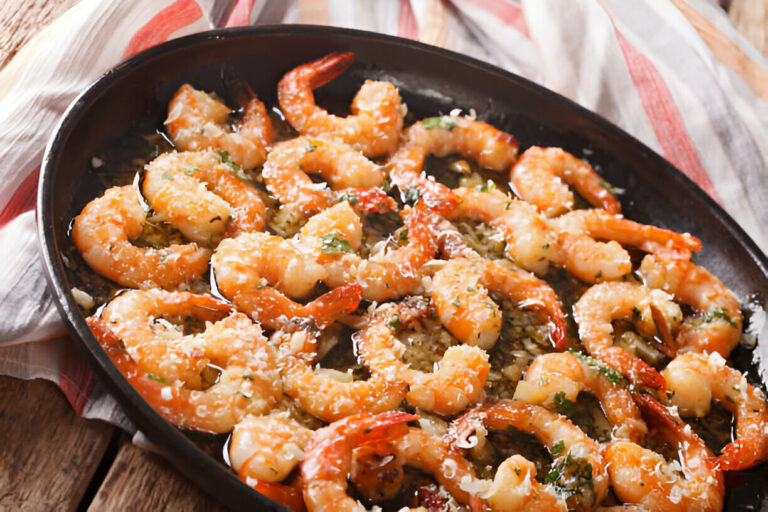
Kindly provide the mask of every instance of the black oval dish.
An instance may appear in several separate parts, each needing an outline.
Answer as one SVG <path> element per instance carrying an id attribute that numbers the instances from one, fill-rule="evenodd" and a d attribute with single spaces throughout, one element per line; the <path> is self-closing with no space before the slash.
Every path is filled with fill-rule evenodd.
<path id="1" fill-rule="evenodd" d="M 309 26 L 269 26 L 217 30 L 174 40 L 139 54 L 103 75 L 71 104 L 48 145 L 41 173 L 38 202 L 38 229 L 47 276 L 62 316 L 103 380 L 132 420 L 159 446 L 178 469 L 220 501 L 235 508 L 276 506 L 250 489 L 159 416 L 124 379 L 94 338 L 70 292 L 72 281 L 60 255 L 72 245 L 67 236 L 68 223 L 85 203 L 100 193 L 99 185 L 85 179 L 93 153 L 110 146 L 130 128 L 150 121 L 160 127 L 171 95 L 183 82 L 222 93 L 224 77 L 232 70 L 247 81 L 267 105 L 276 105 L 276 84 L 283 74 L 295 66 L 333 51 L 354 51 L 356 64 L 322 90 L 321 98 L 348 103 L 364 78 L 388 79 L 399 86 L 403 98 L 417 118 L 449 112 L 452 108 L 476 109 L 480 118 L 516 135 L 523 149 L 533 144 L 561 146 L 577 155 L 586 154 L 610 183 L 627 191 L 620 198 L 627 218 L 697 235 L 705 247 L 695 259 L 723 280 L 741 300 L 768 310 L 768 259 L 730 217 L 698 187 L 657 154 L 612 124 L 566 99 L 524 79 L 474 59 L 404 39 L 359 31 Z M 745 505 L 768 510 L 765 486 L 768 470 L 765 464 L 752 470 L 728 475 L 727 511 Z M 733 356 L 738 367 L 750 371 L 755 381 L 766 382 L 767 373 L 760 373 L 755 362 L 766 349 L 766 328 L 754 353 L 739 347 Z"/>

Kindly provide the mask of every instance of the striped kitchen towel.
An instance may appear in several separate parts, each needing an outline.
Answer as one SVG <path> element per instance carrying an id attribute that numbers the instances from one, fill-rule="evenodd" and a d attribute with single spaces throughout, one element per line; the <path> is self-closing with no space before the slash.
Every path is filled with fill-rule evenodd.
<path id="1" fill-rule="evenodd" d="M 763 249 L 768 241 L 768 62 L 739 34 L 720 7 L 705 0 L 660 2 L 653 0 L 530 0 L 276 0 L 82 0 L 27 44 L 0 74 L 0 257 L 5 264 L 0 269 L 0 373 L 23 378 L 43 377 L 57 382 L 79 415 L 104 419 L 130 430 L 134 429 L 96 379 L 65 333 L 45 285 L 38 253 L 33 210 L 37 180 L 45 143 L 66 107 L 90 82 L 123 59 L 166 40 L 212 28 L 247 24 L 310 23 L 356 28 L 406 37 L 457 51 L 494 64 L 555 90 L 619 125 L 670 161 L 720 203 Z"/>

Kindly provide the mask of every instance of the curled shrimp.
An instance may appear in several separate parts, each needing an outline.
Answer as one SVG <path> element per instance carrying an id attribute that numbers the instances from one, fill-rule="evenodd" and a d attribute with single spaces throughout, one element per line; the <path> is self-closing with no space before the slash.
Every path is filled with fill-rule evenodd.
<path id="1" fill-rule="evenodd" d="M 657 254 L 675 259 L 686 260 L 690 258 L 692 252 L 698 252 L 701 248 L 700 240 L 687 233 L 682 234 L 654 226 L 641 224 L 599 209 L 586 209 L 571 212 L 550 221 L 561 232 L 579 235 L 587 235 L 596 239 L 614 240 L 620 243 L 638 248 L 646 252 Z"/>
<path id="2" fill-rule="evenodd" d="M 607 494 L 609 485 L 608 471 L 604 462 L 600 446 L 566 418 L 539 406 L 512 400 L 501 400 L 491 404 L 475 407 L 452 422 L 448 434 L 455 447 L 466 448 L 485 441 L 481 434 L 489 430 L 503 432 L 514 428 L 534 436 L 548 448 L 553 457 L 553 466 L 546 479 L 547 485 L 535 481 L 536 470 L 533 464 L 522 456 L 515 455 L 507 459 L 498 469 L 486 499 L 493 510 L 505 511 L 530 510 L 565 510 L 570 507 L 595 509 Z"/>
<path id="3" fill-rule="evenodd" d="M 240 479 L 247 483 L 253 479 L 263 482 L 277 483 L 283 481 L 300 464 L 304 457 L 304 447 L 313 432 L 290 418 L 284 413 L 272 413 L 264 416 L 248 415 L 236 424 L 229 441 L 229 458 L 233 469 L 237 472 Z"/>
<path id="4" fill-rule="evenodd" d="M 555 217 L 574 208 L 574 196 L 566 184 L 570 184 L 592 205 L 603 209 L 612 214 L 621 214 L 621 204 L 608 190 L 600 177 L 589 164 L 577 158 L 560 148 L 554 147 L 544 148 L 532 146 L 523 153 L 512 168 L 510 179 L 516 193 L 523 199 L 533 204 L 548 217 Z"/>
<path id="5" fill-rule="evenodd" d="M 766 399 L 763 393 L 748 383 L 746 376 L 737 370 L 727 366 L 725 361 L 718 353 L 714 352 L 708 355 L 696 353 L 686 353 L 675 358 L 662 372 L 669 389 L 674 393 L 669 402 L 677 407 L 681 416 L 705 417 L 710 411 L 712 399 L 716 400 L 724 407 L 733 413 L 735 421 L 735 440 L 725 446 L 719 459 L 720 467 L 725 470 L 738 470 L 747 469 L 768 459 L 768 412 L 766 408 Z"/>
<path id="6" fill-rule="evenodd" d="M 282 238 L 264 233 L 250 233 L 223 240 L 217 248 L 211 261 L 216 284 L 219 291 L 240 309 L 269 328 L 279 328 L 281 319 L 307 316 L 306 307 L 287 297 L 301 298 L 307 296 L 319 281 L 326 278 L 327 274 L 323 267 L 316 263 L 311 255 L 305 253 L 292 243 Z"/>
<path id="7" fill-rule="evenodd" d="M 350 146 L 342 142 L 305 136 L 278 143 L 270 153 L 262 172 L 267 189 L 278 198 L 283 206 L 289 206 L 306 216 L 317 214 L 333 203 L 334 193 L 322 184 L 313 183 L 306 173 L 320 173 L 333 190 L 367 188 L 377 187 L 382 184 L 384 177 L 383 171 L 376 165 Z M 382 192 L 382 201 L 388 210 L 389 198 Z M 347 197 L 355 192 L 342 190 L 340 195 Z"/>
<path id="8" fill-rule="evenodd" d="M 563 348 L 566 341 L 565 322 L 561 303 L 555 292 L 548 284 L 529 274 L 514 271 L 493 262 L 480 258 L 459 258 L 448 261 L 435 275 L 432 280 L 432 300 L 441 323 L 463 343 L 477 346 L 483 349 L 490 349 L 498 338 L 502 324 L 501 312 L 497 304 L 490 299 L 488 291 L 501 294 L 524 307 L 534 307 L 547 313 L 554 327 L 551 336 L 555 346 Z"/>
<path id="9" fill-rule="evenodd" d="M 87 204 L 80 214 L 75 218 L 71 235 L 74 244 L 88 265 L 101 275 L 123 286 L 135 288 L 151 288 L 156 287 L 171 288 L 186 282 L 199 279 L 207 269 L 210 251 L 193 243 L 181 245 L 175 244 L 162 249 L 140 248 L 130 242 L 140 236 L 146 221 L 146 215 L 135 188 L 131 186 L 110 188 L 100 197 Z"/>
<path id="10" fill-rule="evenodd" d="M 739 342 L 742 334 L 743 319 L 738 301 L 730 290 L 726 288 L 720 280 L 705 269 L 689 261 L 674 260 L 648 254 L 642 261 L 639 272 L 648 287 L 660 289 L 674 296 L 677 300 L 694 308 L 700 314 L 684 319 L 675 337 L 674 343 L 678 351 L 717 352 L 726 358 Z"/>
<path id="11" fill-rule="evenodd" d="M 311 62 L 303 64 L 291 70 L 278 82 L 278 101 L 287 120 L 300 134 L 314 136 L 329 136 L 347 143 L 367 156 L 372 157 L 391 153 L 398 143 L 404 115 L 406 109 L 395 86 L 388 82 L 367 80 L 356 94 L 351 106 L 351 115 L 343 118 L 330 114 L 315 104 L 313 90 L 331 81 L 342 73 L 352 64 L 354 57 L 351 52 L 330 54 Z"/>
<path id="12" fill-rule="evenodd" d="M 626 386 L 626 382 L 620 374 L 611 368 L 590 357 L 575 353 L 564 352 L 539 355 L 530 365 L 526 371 L 524 379 L 518 382 L 513 399 L 553 409 L 557 406 L 556 401 L 564 399 L 575 403 L 580 392 L 585 391 L 592 394 L 600 401 L 602 408 L 613 428 L 613 437 L 624 438 L 640 443 L 647 433 L 647 427 L 641 416 L 639 409 Z"/>
<path id="13" fill-rule="evenodd" d="M 266 213 L 265 205 L 254 187 L 234 175 L 232 163 L 224 162 L 220 154 L 210 151 L 172 153 L 161 154 L 146 166 L 142 189 L 143 194 L 154 212 L 153 220 L 168 222 L 191 240 L 203 244 L 215 243 L 223 236 L 235 236 L 241 233 L 261 230 L 264 225 Z"/>
<path id="14" fill-rule="evenodd" d="M 462 345 L 448 348 L 434 372 L 427 373 L 412 369 L 401 360 L 400 353 L 402 346 L 394 333 L 402 326 L 426 314 L 427 306 L 423 301 L 416 299 L 408 299 L 402 303 L 385 305 L 367 327 L 355 335 L 356 349 L 366 366 L 374 373 L 383 373 L 405 381 L 409 387 L 406 399 L 410 404 L 424 410 L 444 415 L 454 414 L 483 399 L 485 395 L 484 387 L 490 367 L 487 353 L 478 347 Z"/>
<path id="15" fill-rule="evenodd" d="M 481 121 L 459 116 L 442 116 L 423 120 L 409 127 L 404 133 L 404 141 L 388 163 L 389 175 L 393 183 L 398 186 L 403 194 L 407 194 L 409 189 L 415 189 L 430 208 L 442 214 L 450 212 L 455 206 L 458 200 L 448 188 L 423 175 L 422 171 L 426 157 L 432 154 L 441 157 L 453 153 L 457 153 L 477 161 L 479 165 L 497 171 L 507 171 L 517 156 L 518 143 L 513 136 Z"/>
<path id="16" fill-rule="evenodd" d="M 183 151 L 214 149 L 225 151 L 235 163 L 246 169 L 251 169 L 261 164 L 266 160 L 268 147 L 271 143 L 274 136 L 273 128 L 264 104 L 251 91 L 252 99 L 244 106 L 241 119 L 231 130 L 227 127 L 227 120 L 231 110 L 223 103 L 204 91 L 197 90 L 188 84 L 183 84 L 177 91 L 169 103 L 168 114 L 165 124 L 170 137 L 176 147 Z"/>
<path id="17" fill-rule="evenodd" d="M 659 311 L 664 311 L 668 318 L 682 318 L 682 314 L 677 306 L 668 295 L 658 290 L 650 290 L 644 286 L 623 282 L 607 282 L 594 285 L 582 295 L 573 308 L 573 316 L 578 326 L 579 336 L 588 353 L 619 371 L 633 382 L 661 390 L 665 388 L 664 379 L 656 370 L 637 357 L 628 353 L 623 349 L 613 344 L 613 330 L 612 321 L 622 319 L 634 322 L 639 332 L 647 337 L 652 336 L 656 331 L 652 313 L 652 306 Z"/>
<path id="18" fill-rule="evenodd" d="M 177 426 L 216 433 L 229 432 L 240 419 L 248 414 L 263 414 L 276 404 L 282 395 L 279 375 L 274 354 L 260 328 L 243 314 L 233 312 L 231 306 L 210 296 L 159 290 L 131 290 L 114 298 L 90 324 L 100 323 L 103 327 L 95 330 L 97 337 L 113 336 L 122 343 L 127 354 L 133 362 L 131 371 L 138 374 L 132 383 L 143 396 L 157 392 L 152 381 L 163 384 L 159 405 L 154 399 L 148 399 L 164 417 Z M 185 335 L 165 318 L 195 318 L 208 323 L 203 333 Z M 201 376 L 202 370 L 210 366 L 220 369 L 220 374 L 213 384 L 205 388 Z M 102 340 L 102 344 L 112 344 L 110 339 Z"/>
<path id="19" fill-rule="evenodd" d="M 362 235 L 362 224 L 359 217 L 345 201 L 311 218 L 301 231 L 300 237 L 317 255 L 317 262 L 322 264 L 327 274 L 324 280 L 325 284 L 334 288 L 350 282 L 355 282 L 362 286 L 364 300 L 378 301 L 400 297 L 410 293 L 421 284 L 422 266 L 432 259 L 436 251 L 436 241 L 426 213 L 420 203 L 408 211 L 406 221 L 408 242 L 405 246 L 365 259 L 356 254 Z"/>
<path id="20" fill-rule="evenodd" d="M 453 453 L 436 437 L 417 429 L 406 427 L 405 422 L 417 419 L 414 415 L 394 411 L 374 416 L 363 414 L 345 418 L 315 432 L 307 445 L 306 458 L 302 465 L 302 476 L 304 484 L 304 498 L 310 512 L 321 510 L 360 511 L 366 510 L 360 503 L 347 495 L 347 475 L 353 470 L 353 456 L 355 447 L 385 443 L 394 450 L 393 456 L 403 464 L 413 466 L 433 475 L 459 502 L 479 508 L 480 500 L 462 488 L 468 482 L 474 481 L 474 473 L 470 464 L 462 457 Z"/>
<path id="21" fill-rule="evenodd" d="M 406 383 L 387 373 L 375 373 L 366 380 L 339 380 L 330 374 L 313 369 L 312 363 L 316 353 L 316 336 L 310 330 L 304 329 L 291 334 L 289 339 L 281 344 L 280 365 L 284 393 L 298 402 L 303 410 L 326 421 L 331 422 L 359 413 L 368 413 L 375 414 L 397 408 L 406 396 Z"/>
<path id="22" fill-rule="evenodd" d="M 639 395 L 638 399 L 647 421 L 669 442 L 676 446 L 681 457 L 682 475 L 659 454 L 628 441 L 615 441 L 608 445 L 605 456 L 614 492 L 620 500 L 628 504 L 636 504 L 655 511 L 675 511 L 682 510 L 706 512 L 722 510 L 725 490 L 723 474 L 714 457 L 700 438 L 678 418 L 674 417 L 660 404 L 648 395 Z"/>

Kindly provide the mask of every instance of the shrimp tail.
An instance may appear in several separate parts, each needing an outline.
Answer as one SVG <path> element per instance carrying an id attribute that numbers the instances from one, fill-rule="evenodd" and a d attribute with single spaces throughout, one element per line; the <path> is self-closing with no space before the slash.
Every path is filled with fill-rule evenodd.
<path id="1" fill-rule="evenodd" d="M 562 310 L 560 310 L 561 315 L 556 315 L 550 312 L 553 329 L 549 336 L 554 348 L 559 351 L 564 350 L 567 346 L 567 334 L 565 325 L 565 321 L 562 315 Z"/>
<path id="2" fill-rule="evenodd" d="M 612 346 L 602 349 L 592 354 L 610 366 L 618 370 L 635 384 L 646 386 L 663 393 L 666 389 L 666 382 L 664 378 L 657 370 L 646 363 L 636 356 L 630 354 L 618 347 Z"/>
<path id="3" fill-rule="evenodd" d="M 378 441 L 392 437 L 393 433 L 390 429 L 411 421 L 415 421 L 420 418 L 416 415 L 399 411 L 388 411 L 371 417 L 372 424 L 364 430 L 362 437 L 360 439 L 360 444 Z"/>
<path id="4" fill-rule="evenodd" d="M 394 201 L 383 189 L 376 187 L 368 188 L 351 188 L 345 189 L 337 193 L 337 197 L 341 200 L 347 200 L 351 199 L 355 204 L 349 203 L 356 211 L 366 213 L 386 213 L 394 209 L 396 205 Z"/>
<path id="5" fill-rule="evenodd" d="M 282 484 L 262 481 L 250 477 L 240 478 L 259 493 L 293 512 L 305 512 L 306 509 L 302 493 L 301 486 L 295 487 Z"/>
<path id="6" fill-rule="evenodd" d="M 362 298 L 362 288 L 360 284 L 356 283 L 351 283 L 346 285 L 336 288 L 328 292 L 306 305 L 306 309 L 309 314 L 315 321 L 317 325 L 321 330 L 343 317 L 356 310 Z"/>
<path id="7" fill-rule="evenodd" d="M 768 459 L 768 441 L 764 435 L 759 435 L 757 439 L 737 439 L 725 446 L 722 450 L 718 460 L 721 469 L 731 471 L 742 470 L 750 468 Z"/>
<path id="8" fill-rule="evenodd" d="M 316 89 L 330 82 L 349 68 L 352 64 L 354 60 L 354 54 L 351 52 L 335 52 L 307 64 L 301 67 L 311 71 L 309 82 L 311 88 Z"/>

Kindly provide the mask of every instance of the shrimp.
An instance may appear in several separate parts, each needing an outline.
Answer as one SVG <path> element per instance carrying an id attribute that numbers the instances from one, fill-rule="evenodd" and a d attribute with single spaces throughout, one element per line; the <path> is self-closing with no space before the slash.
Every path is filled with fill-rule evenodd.
<path id="1" fill-rule="evenodd" d="M 719 459 L 720 467 L 725 470 L 741 470 L 750 468 L 768 459 L 768 413 L 764 394 L 747 382 L 746 376 L 737 370 L 727 366 L 725 361 L 716 351 L 708 355 L 696 353 L 685 353 L 674 359 L 662 372 L 670 390 L 674 393 L 669 402 L 677 407 L 681 416 L 705 417 L 710 411 L 712 399 L 716 400 L 724 407 L 733 413 L 735 421 L 735 440 L 725 446 Z"/>
<path id="2" fill-rule="evenodd" d="M 246 169 L 250 169 L 262 164 L 266 160 L 268 147 L 274 137 L 273 128 L 264 104 L 251 91 L 252 99 L 244 106 L 241 121 L 234 126 L 231 132 L 227 126 L 227 119 L 231 111 L 227 106 L 206 92 L 194 89 L 190 84 L 184 84 L 177 91 L 169 103 L 168 114 L 165 124 L 170 137 L 176 147 L 183 151 L 214 149 L 226 152 L 236 164 Z"/>
<path id="3" fill-rule="evenodd" d="M 378 301 L 400 297 L 410 293 L 421 284 L 422 266 L 432 259 L 436 252 L 436 240 L 423 207 L 419 204 L 406 212 L 406 221 L 408 242 L 405 246 L 365 260 L 354 252 L 359 246 L 362 234 L 362 222 L 345 201 L 311 218 L 299 234 L 303 243 L 317 254 L 316 262 L 322 264 L 327 274 L 323 282 L 330 287 L 334 288 L 350 282 L 356 282 L 362 286 L 364 300 Z"/>
<path id="4" fill-rule="evenodd" d="M 313 432 L 282 413 L 272 413 L 265 416 L 246 416 L 235 426 L 229 441 L 229 456 L 232 468 L 237 472 L 240 479 L 247 483 L 253 478 L 261 482 L 277 483 L 285 480 L 292 471 L 300 464 L 304 456 L 303 450 Z"/>
<path id="5" fill-rule="evenodd" d="M 220 155 L 212 151 L 166 153 L 159 156 L 147 165 L 141 191 L 154 212 L 153 220 L 168 222 L 190 240 L 203 244 L 215 244 L 224 236 L 235 236 L 242 233 L 263 230 L 266 214 L 265 205 L 255 188 L 234 174 L 231 162 L 225 162 Z"/>
<path id="6" fill-rule="evenodd" d="M 613 428 L 613 435 L 617 438 L 625 438 L 638 443 L 642 441 L 647 433 L 647 427 L 641 416 L 640 411 L 627 388 L 625 380 L 618 372 L 590 357 L 575 353 L 562 352 L 539 355 L 530 365 L 526 371 L 524 379 L 519 382 L 515 390 L 514 399 L 552 409 L 556 407 L 559 400 L 576 401 L 579 393 L 585 391 L 592 394 L 600 401 L 602 408 Z"/>
<path id="7" fill-rule="evenodd" d="M 648 287 L 660 289 L 673 295 L 677 300 L 694 308 L 700 314 L 696 317 L 689 317 L 684 320 L 675 338 L 675 344 L 679 352 L 717 352 L 726 358 L 738 344 L 742 336 L 743 319 L 738 301 L 730 290 L 726 288 L 720 280 L 705 269 L 689 261 L 674 260 L 656 256 L 647 255 L 642 261 L 639 272 Z"/>
<path id="8" fill-rule="evenodd" d="M 426 157 L 432 154 L 442 157 L 452 153 L 458 153 L 466 157 L 474 159 L 482 166 L 497 171 L 505 171 L 511 166 L 517 155 L 518 143 L 512 135 L 497 129 L 486 123 L 459 116 L 443 116 L 425 119 L 409 127 L 404 133 L 404 141 L 388 163 L 390 180 L 407 196 L 409 189 L 415 189 L 430 208 L 442 214 L 450 212 L 459 201 L 448 188 L 423 175 L 422 171 Z"/>
<path id="9" fill-rule="evenodd" d="M 349 375 L 343 374 L 339 375 L 350 379 L 342 380 L 335 378 L 331 372 L 321 372 L 312 368 L 312 363 L 316 353 L 316 336 L 309 330 L 301 330 L 292 334 L 289 340 L 281 344 L 280 365 L 284 393 L 298 402 L 303 410 L 325 421 L 332 422 L 357 413 L 379 413 L 397 408 L 405 398 L 407 390 L 405 381 L 398 380 L 390 374 L 382 373 L 375 373 L 366 381 L 353 381 Z"/>
<path id="10" fill-rule="evenodd" d="M 678 448 L 682 466 L 682 475 L 659 454 L 628 441 L 615 441 L 608 445 L 605 456 L 614 492 L 624 503 L 641 505 L 650 510 L 663 512 L 684 510 L 701 512 L 722 510 L 725 490 L 723 474 L 715 459 L 702 440 L 678 418 L 674 417 L 660 404 L 648 395 L 637 395 L 648 422 L 656 426 L 659 433 Z"/>
<path id="11" fill-rule="evenodd" d="M 146 215 L 135 188 L 131 186 L 110 188 L 100 197 L 87 204 L 80 214 L 75 218 L 71 235 L 74 244 L 88 265 L 101 275 L 123 286 L 135 288 L 151 288 L 156 287 L 171 288 L 187 282 L 199 279 L 207 268 L 211 252 L 192 243 L 182 245 L 174 244 L 163 249 L 141 248 L 129 242 L 140 236 L 146 221 Z"/>
<path id="12" fill-rule="evenodd" d="M 665 388 L 664 379 L 657 371 L 639 358 L 628 353 L 621 348 L 613 345 L 613 330 L 612 321 L 619 319 L 633 321 L 641 334 L 647 337 L 656 331 L 651 309 L 652 305 L 665 314 L 670 320 L 683 318 L 681 311 L 668 295 L 658 290 L 650 290 L 644 286 L 623 282 L 608 282 L 594 285 L 582 295 L 573 308 L 573 316 L 578 326 L 578 332 L 582 342 L 590 354 L 620 372 L 636 384 L 640 384 L 661 390 Z"/>
<path id="13" fill-rule="evenodd" d="M 448 348 L 433 373 L 427 373 L 412 369 L 401 360 L 398 347 L 403 347 L 394 334 L 400 327 L 427 313 L 427 305 L 421 300 L 413 298 L 396 305 L 390 304 L 383 306 L 367 327 L 355 335 L 356 350 L 367 367 L 374 373 L 383 373 L 405 381 L 409 387 L 406 399 L 410 404 L 421 409 L 443 415 L 455 414 L 473 403 L 481 401 L 485 397 L 484 387 L 490 367 L 487 353 L 478 347 L 462 345 Z"/>
<path id="14" fill-rule="evenodd" d="M 604 462 L 600 446 L 566 418 L 541 407 L 512 400 L 501 400 L 491 404 L 475 407 L 452 422 L 449 431 L 449 436 L 456 447 L 467 448 L 481 441 L 477 434 L 490 430 L 503 432 L 513 428 L 534 436 L 548 448 L 554 459 L 552 468 L 546 478 L 546 486 L 533 479 L 537 471 L 531 462 L 518 455 L 508 458 L 497 471 L 487 499 L 493 510 L 513 511 L 522 510 L 565 510 L 571 507 L 595 509 L 607 494 L 609 485 L 608 470 Z"/>
<path id="15" fill-rule="evenodd" d="M 379 167 L 350 146 L 342 142 L 321 139 L 305 136 L 279 143 L 272 150 L 263 168 L 262 175 L 268 190 L 278 198 L 283 206 L 290 206 L 307 217 L 318 213 L 333 203 L 334 196 L 331 190 L 320 184 L 313 183 L 306 173 L 320 173 L 333 190 L 353 188 L 369 188 L 381 186 L 385 175 Z"/>
<path id="16" fill-rule="evenodd" d="M 218 246 L 211 261 L 216 285 L 219 291 L 240 309 L 270 329 L 281 327 L 281 317 L 287 318 L 307 316 L 306 307 L 287 297 L 301 298 L 307 296 L 319 281 L 328 277 L 325 269 L 314 261 L 313 257 L 283 238 L 263 233 L 250 233 L 223 240 Z"/>
<path id="17" fill-rule="evenodd" d="M 638 248 L 646 252 L 681 260 L 686 260 L 690 258 L 692 252 L 698 252 L 701 248 L 700 240 L 687 233 L 682 234 L 654 226 L 641 224 L 599 209 L 586 209 L 571 212 L 549 221 L 561 232 L 579 235 L 587 235 L 593 238 L 600 239 L 614 240 L 620 243 Z"/>
<path id="18" fill-rule="evenodd" d="M 495 344 L 501 329 L 501 312 L 497 304 L 488 297 L 488 290 L 499 293 L 518 303 L 523 307 L 534 307 L 547 313 L 553 325 L 552 339 L 555 346 L 562 348 L 566 341 L 565 323 L 562 305 L 553 289 L 546 283 L 526 273 L 515 272 L 493 262 L 480 258 L 463 259 L 452 259 L 436 273 L 432 281 L 432 300 L 442 324 L 463 343 L 489 349 Z"/>
<path id="19" fill-rule="evenodd" d="M 264 414 L 278 402 L 282 394 L 275 356 L 258 326 L 241 313 L 233 312 L 231 306 L 210 296 L 159 290 L 132 290 L 117 296 L 103 310 L 100 318 L 94 318 L 90 325 L 102 324 L 93 331 L 103 344 L 113 344 L 110 337 L 116 338 L 132 361 L 122 368 L 136 374 L 132 383 L 143 396 L 156 393 L 156 386 L 147 384 L 153 381 L 162 384 L 160 404 L 148 398 L 163 416 L 177 426 L 215 433 L 229 432 L 240 419 L 248 414 Z M 185 335 L 163 317 L 197 318 L 208 323 L 203 333 Z M 206 367 L 218 368 L 221 374 L 210 387 L 205 388 L 201 373 Z"/>
<path id="20" fill-rule="evenodd" d="M 474 473 L 470 464 L 462 457 L 450 452 L 440 439 L 417 429 L 406 427 L 405 422 L 415 420 L 417 416 L 396 411 L 375 415 L 362 414 L 345 418 L 315 432 L 307 445 L 306 457 L 302 465 L 302 473 L 304 496 L 309 512 L 329 510 L 340 511 L 364 511 L 363 505 L 346 494 L 347 476 L 353 468 L 353 455 L 355 447 L 386 442 L 395 450 L 394 456 L 404 464 L 410 465 L 432 474 L 459 502 L 479 508 L 480 500 L 462 488 L 465 483 L 474 480 Z"/>
<path id="21" fill-rule="evenodd" d="M 330 54 L 311 62 L 300 65 L 289 72 L 278 82 L 278 101 L 287 120 L 301 135 L 328 136 L 343 141 L 369 157 L 389 154 L 397 147 L 406 109 L 395 86 L 388 82 L 367 80 L 356 94 L 351 106 L 351 115 L 343 118 L 332 115 L 315 104 L 313 90 L 331 81 L 342 73 L 352 64 L 354 57 L 351 52 Z"/>
<path id="22" fill-rule="evenodd" d="M 511 169 L 510 179 L 516 193 L 523 199 L 533 204 L 548 217 L 555 217 L 574 208 L 574 195 L 563 181 L 571 185 L 591 204 L 613 214 L 621 214 L 621 205 L 603 184 L 605 183 L 589 164 L 577 158 L 560 148 L 553 147 L 545 148 L 532 146 L 523 153 Z"/>

